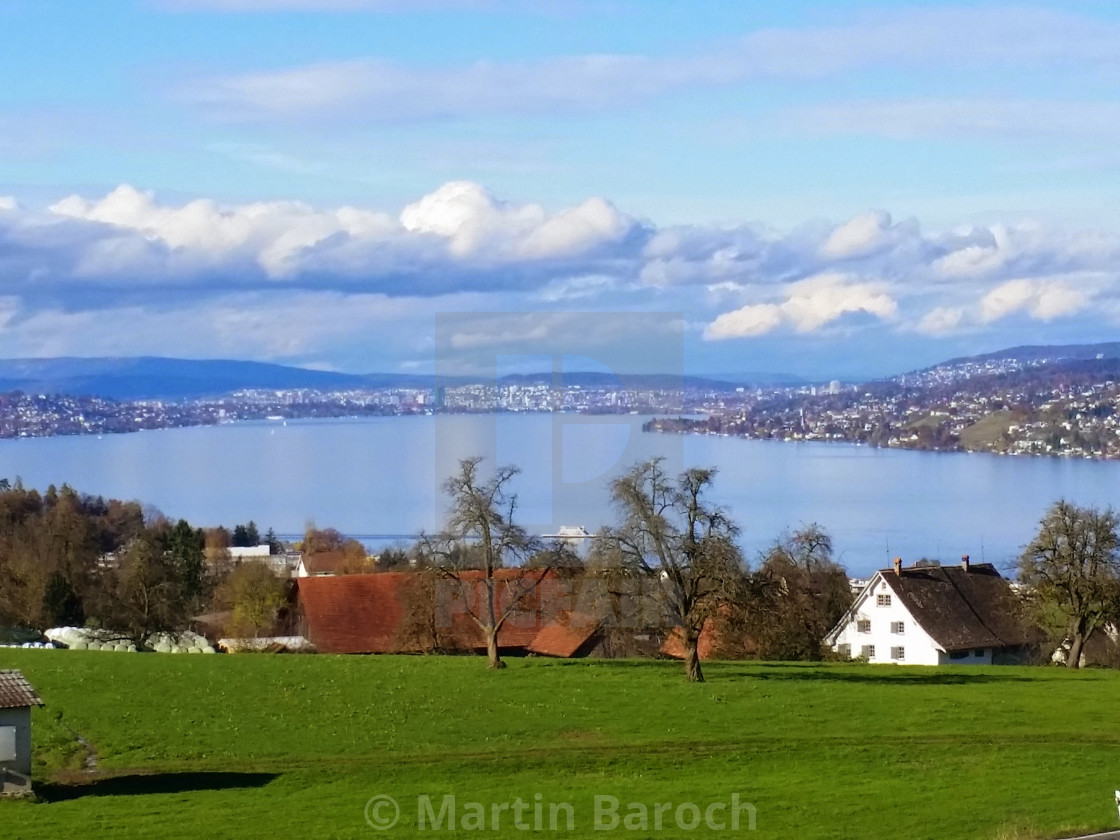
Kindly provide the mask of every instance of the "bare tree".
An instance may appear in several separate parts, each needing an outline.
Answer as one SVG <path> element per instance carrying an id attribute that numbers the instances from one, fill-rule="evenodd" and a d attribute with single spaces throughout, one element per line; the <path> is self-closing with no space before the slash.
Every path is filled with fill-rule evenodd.
<path id="1" fill-rule="evenodd" d="M 421 550 L 431 564 L 438 569 L 443 579 L 452 583 L 458 603 L 485 636 L 489 668 L 505 668 L 500 656 L 499 638 L 502 628 L 511 617 L 525 610 L 528 597 L 538 588 L 550 571 L 552 553 L 542 541 L 514 522 L 518 497 L 509 491 L 509 484 L 520 471 L 516 466 L 501 466 L 486 480 L 480 474 L 481 456 L 460 460 L 458 472 L 445 481 L 443 488 L 451 501 L 451 509 L 443 531 L 433 536 L 421 536 Z M 522 566 L 521 572 L 500 576 L 499 569 Z"/>
<path id="2" fill-rule="evenodd" d="M 824 637 L 851 605 L 853 598 L 846 571 L 832 559 L 832 538 L 820 525 L 813 523 L 780 537 L 765 553 L 752 590 L 753 600 L 746 623 L 757 644 L 757 651 L 761 658 L 819 660 L 823 657 L 822 642 Z"/>
<path id="3" fill-rule="evenodd" d="M 1066 664 L 1072 668 L 1078 668 L 1085 645 L 1097 630 L 1116 617 L 1120 600 L 1120 518 L 1110 507 L 1102 511 L 1076 506 L 1061 499 L 1049 509 L 1041 521 L 1038 533 L 1020 557 L 1020 580 L 1029 587 L 1046 623 L 1063 633 L 1070 646 Z"/>
<path id="4" fill-rule="evenodd" d="M 713 616 L 722 604 L 732 601 L 742 580 L 742 557 L 734 541 L 738 529 L 721 509 L 708 503 L 704 497 L 717 472 L 713 469 L 689 468 L 674 480 L 665 473 L 660 457 L 637 464 L 611 484 L 612 496 L 622 518 L 617 527 L 605 529 L 598 537 L 607 552 L 613 551 L 621 567 L 634 573 L 658 593 L 663 621 L 680 631 L 684 643 L 686 672 L 689 681 L 703 681 L 698 644 L 705 620 Z"/>

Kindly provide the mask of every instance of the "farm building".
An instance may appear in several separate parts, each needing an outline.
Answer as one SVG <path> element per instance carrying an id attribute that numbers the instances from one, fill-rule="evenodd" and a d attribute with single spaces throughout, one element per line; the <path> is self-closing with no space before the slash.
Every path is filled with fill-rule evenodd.
<path id="1" fill-rule="evenodd" d="M 1007 580 L 989 563 L 972 564 L 966 555 L 959 566 L 923 566 L 904 568 L 897 558 L 892 568 L 876 572 L 856 598 L 851 608 L 826 638 L 826 643 L 842 656 L 863 658 L 874 663 L 933 665 L 954 664 L 1007 664 L 1025 661 L 1043 640 L 1042 633 L 1021 618 L 1018 599 Z"/>
<path id="2" fill-rule="evenodd" d="M 469 614 L 464 598 L 478 598 L 482 577 L 468 574 L 462 583 L 411 572 L 385 572 L 381 573 L 307 577 L 297 579 L 297 619 L 292 631 L 307 638 L 320 653 L 403 653 L 471 651 L 485 650 L 485 637 Z M 587 655 L 597 647 L 600 621 L 571 610 L 570 590 L 550 571 L 539 585 L 528 587 L 519 586 L 520 579 L 530 573 L 520 569 L 503 569 L 498 572 L 499 591 L 522 602 L 500 631 L 499 640 L 503 653 L 567 657 Z"/>
<path id="3" fill-rule="evenodd" d="M 41 700 L 19 670 L 0 670 L 0 794 L 10 795 L 29 792 L 31 788 L 31 707 L 43 705 Z"/>

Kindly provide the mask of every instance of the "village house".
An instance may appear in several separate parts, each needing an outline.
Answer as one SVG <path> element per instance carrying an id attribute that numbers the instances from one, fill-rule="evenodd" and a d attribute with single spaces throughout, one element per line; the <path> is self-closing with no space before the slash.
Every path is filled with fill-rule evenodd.
<path id="1" fill-rule="evenodd" d="M 19 670 L 0 670 L 0 795 L 16 795 L 31 792 L 31 707 L 43 705 L 41 700 Z"/>
<path id="2" fill-rule="evenodd" d="M 826 644 L 842 657 L 861 658 L 873 663 L 932 665 L 957 664 L 1013 664 L 1028 660 L 1043 639 L 1041 632 L 1024 621 L 1020 614 L 1019 602 L 1009 582 L 989 563 L 972 564 L 966 555 L 959 566 L 919 566 L 904 568 L 897 558 L 892 568 L 877 571 L 865 585 L 844 617 L 826 637 Z"/>

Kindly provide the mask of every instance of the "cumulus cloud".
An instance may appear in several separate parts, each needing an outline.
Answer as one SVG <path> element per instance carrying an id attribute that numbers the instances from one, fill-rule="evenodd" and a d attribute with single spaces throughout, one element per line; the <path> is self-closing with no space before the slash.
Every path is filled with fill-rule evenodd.
<path id="1" fill-rule="evenodd" d="M 205 347 L 258 351 L 251 357 L 312 358 L 315 348 L 348 333 L 347 302 L 364 318 L 398 303 L 443 312 L 457 296 L 472 295 L 475 308 L 556 312 L 571 310 L 670 312 L 709 341 L 773 334 L 811 334 L 842 323 L 846 335 L 904 329 L 935 336 L 982 330 L 1015 314 L 1043 323 L 1093 314 L 1103 324 L 1120 318 L 1120 233 L 1060 230 L 1027 221 L 925 232 L 914 219 L 896 223 L 886 211 L 872 211 L 838 223 L 816 222 L 781 232 L 755 224 L 657 227 L 629 216 L 599 196 L 559 210 L 500 198 L 474 182 L 455 180 L 394 211 L 353 206 L 325 209 L 290 200 L 226 206 L 208 199 L 171 203 L 126 185 L 98 197 L 68 196 L 43 211 L 24 208 L 12 200 L 0 204 L 0 323 L 16 356 L 15 343 L 73 353 L 73 336 L 106 330 L 87 350 L 152 352 L 160 332 L 141 335 L 149 322 L 171 337 L 170 322 L 180 314 L 196 326 Z M 281 323 L 260 313 L 296 299 L 315 306 L 335 329 L 268 336 Z M 525 339 L 578 334 L 581 317 L 525 326 Z M 489 351 L 496 340 L 483 327 L 457 330 L 456 352 Z M 233 298 L 254 302 L 258 314 L 237 315 Z M 137 325 L 113 339 L 108 323 Z M 200 347 L 183 334 L 180 352 L 197 353 Z"/>
<path id="2" fill-rule="evenodd" d="M 964 316 L 964 312 L 961 308 L 941 306 L 931 310 L 922 317 L 916 326 L 917 331 L 931 335 L 942 335 L 952 332 L 960 325 Z"/>
<path id="3" fill-rule="evenodd" d="M 1067 282 L 1060 280 L 1043 280 L 1015 279 L 1001 284 L 984 295 L 979 304 L 979 319 L 986 323 L 1001 319 L 1018 311 L 1027 311 L 1031 317 L 1037 320 L 1046 321 L 1073 314 L 1081 310 L 1089 303 L 1090 295 L 1084 290 L 1075 288 Z"/>
<path id="4" fill-rule="evenodd" d="M 618 241 L 628 233 L 635 223 L 602 198 L 592 198 L 576 207 L 551 215 L 536 204 L 516 205 L 498 201 L 477 183 L 461 181 L 448 183 L 416 202 L 405 207 L 400 217 L 403 227 L 410 232 L 432 234 L 445 238 L 453 255 L 466 256 L 489 247 L 494 254 L 510 258 L 545 259 L 578 255 L 604 243 Z"/>
<path id="5" fill-rule="evenodd" d="M 842 274 L 827 273 L 792 284 L 786 290 L 785 300 L 779 304 L 769 303 L 749 304 L 734 311 L 721 314 L 705 328 L 704 339 L 719 340 L 757 336 L 786 325 L 801 333 L 811 332 L 849 313 L 866 313 L 882 320 L 892 319 L 897 311 L 897 304 L 882 283 L 859 281 Z"/>
<path id="6" fill-rule="evenodd" d="M 71 195 L 48 208 L 50 217 L 86 223 L 86 227 L 71 265 L 72 274 L 89 278 L 163 275 L 168 277 L 236 275 L 242 283 L 258 281 L 297 283 L 304 277 L 320 282 L 365 283 L 379 290 L 425 294 L 441 281 L 497 286 L 544 284 L 561 271 L 593 270 L 597 259 L 606 259 L 611 248 L 623 247 L 638 225 L 601 197 L 551 214 L 539 205 L 499 201 L 477 183 L 452 181 L 404 208 L 398 216 L 352 207 L 321 211 L 301 202 L 279 201 L 224 207 L 210 200 L 196 200 L 178 207 L 159 203 L 153 195 L 125 185 L 96 200 Z"/>
<path id="7" fill-rule="evenodd" d="M 910 221 L 896 226 L 892 224 L 891 214 L 881 211 L 869 211 L 838 226 L 829 234 L 821 249 L 823 256 L 841 259 L 872 254 L 902 242 L 918 233 L 918 229 L 916 221 Z"/>

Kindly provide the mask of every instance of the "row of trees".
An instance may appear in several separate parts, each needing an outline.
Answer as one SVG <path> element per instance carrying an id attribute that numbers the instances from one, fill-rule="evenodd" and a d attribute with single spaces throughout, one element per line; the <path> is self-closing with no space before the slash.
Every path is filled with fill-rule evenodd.
<path id="1" fill-rule="evenodd" d="M 846 574 L 832 559 L 831 539 L 815 524 L 777 542 L 756 573 L 751 573 L 735 541 L 739 529 L 724 510 L 707 498 L 717 471 L 695 468 L 670 476 L 659 458 L 637 464 L 610 484 L 618 521 L 595 536 L 586 569 L 608 583 L 605 593 L 620 598 L 628 582 L 645 582 L 644 591 L 657 613 L 652 624 L 678 633 L 683 646 L 686 675 L 691 682 L 704 680 L 698 644 L 705 625 L 718 621 L 724 643 L 735 644 L 735 637 L 752 639 L 755 651 L 787 658 L 821 659 L 823 635 L 852 603 Z M 480 476 L 480 457 L 461 461 L 458 472 L 443 485 L 452 505 L 445 530 L 422 541 L 419 555 L 444 577 L 465 586 L 482 587 L 481 598 L 467 600 L 470 615 L 486 639 L 490 668 L 502 668 L 499 643 L 502 626 L 520 610 L 523 599 L 542 583 L 549 571 L 581 563 L 562 543 L 544 544 L 515 523 L 517 499 L 508 486 L 519 471 L 513 466 L 501 467 L 487 480 Z M 524 573 L 499 580 L 498 570 L 511 565 L 521 566 Z"/>
<path id="2" fill-rule="evenodd" d="M 853 598 L 846 572 L 833 559 L 831 538 L 820 526 L 810 525 L 775 542 L 756 571 L 750 571 L 736 544 L 737 524 L 707 498 L 717 471 L 693 467 L 677 476 L 668 476 L 660 459 L 639 463 L 610 484 L 618 521 L 596 535 L 586 566 L 620 590 L 626 580 L 650 580 L 661 625 L 680 634 L 688 680 L 703 681 L 698 642 L 705 626 L 718 627 L 725 653 L 773 659 L 821 659 L 823 638 L 850 607 Z M 508 488 L 518 469 L 504 466 L 485 481 L 479 477 L 480 458 L 466 459 L 444 486 L 453 506 L 444 532 L 423 542 L 420 554 L 443 575 L 461 583 L 481 574 L 485 592 L 470 614 L 486 637 L 490 667 L 501 667 L 499 636 L 503 625 L 518 610 L 522 597 L 543 581 L 548 570 L 577 563 L 561 544 L 544 546 L 515 524 L 516 497 Z M 1026 615 L 1064 648 L 1068 666 L 1079 667 L 1086 644 L 1106 627 L 1115 632 L 1120 622 L 1120 516 L 1110 509 L 1097 510 L 1059 501 L 1047 512 L 1018 562 Z M 508 564 L 527 566 L 534 571 L 513 578 L 516 593 L 498 584 L 496 571 Z"/>
<path id="3" fill-rule="evenodd" d="M 738 525 L 708 497 L 717 471 L 698 467 L 670 476 L 658 458 L 637 464 L 610 484 L 617 520 L 597 534 L 584 561 L 562 542 L 546 543 L 516 523 L 517 497 L 510 489 L 518 468 L 504 466 L 485 476 L 480 458 L 468 458 L 443 486 L 452 504 L 444 529 L 426 537 L 410 552 L 387 552 L 377 568 L 421 567 L 430 573 L 415 588 L 427 599 L 433 577 L 482 593 L 468 613 L 485 637 L 490 666 L 501 667 L 500 632 L 552 571 L 593 576 L 616 606 L 628 584 L 645 583 L 645 621 L 655 629 L 668 629 L 679 636 L 689 680 L 703 680 L 698 643 L 705 626 L 716 627 L 723 654 L 771 659 L 819 659 L 826 655 L 821 640 L 850 607 L 852 596 L 844 569 L 834 562 L 831 537 L 814 524 L 779 539 L 751 571 L 737 546 Z M 185 628 L 191 616 L 210 610 L 232 611 L 230 632 L 254 636 L 268 628 L 284 602 L 283 583 L 264 563 L 230 564 L 224 549 L 231 541 L 259 543 L 256 524 L 203 531 L 182 520 L 174 523 L 140 504 L 82 495 L 66 485 L 42 493 L 0 481 L 0 626 L 88 625 L 143 643 L 155 633 Z M 1077 668 L 1087 643 L 1120 622 L 1120 517 L 1110 509 L 1101 511 L 1060 501 L 1049 510 L 1020 558 L 1019 576 L 1030 615 L 1067 648 L 1066 663 Z M 354 571 L 368 571 L 363 548 L 332 529 L 309 528 L 303 544 L 306 552 L 355 554 Z M 420 633 L 432 617 L 413 616 Z M 507 567 L 521 567 L 519 575 L 501 575 Z"/>
<path id="4" fill-rule="evenodd" d="M 184 520 L 172 522 L 154 509 L 128 502 L 81 494 L 69 486 L 51 487 L 43 494 L 16 484 L 0 483 L 0 626 L 44 629 L 64 625 L 89 626 L 143 646 L 154 633 L 185 629 L 193 615 L 212 609 L 233 609 L 244 590 L 244 579 L 251 577 L 265 581 L 272 604 L 282 585 L 273 575 L 266 581 L 256 569 L 241 570 L 228 561 L 229 532 L 224 529 L 197 530 Z M 244 539 L 254 539 L 255 526 L 234 529 Z"/>

